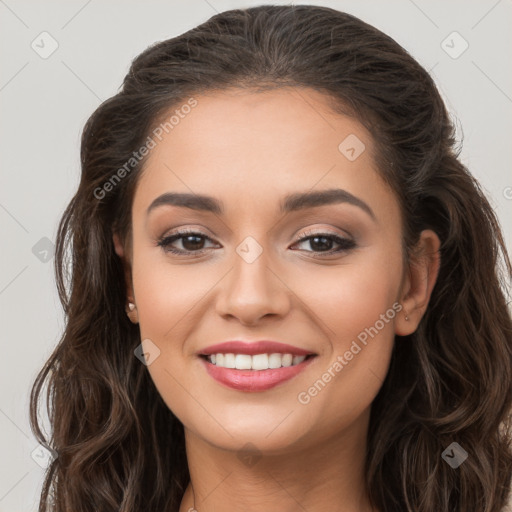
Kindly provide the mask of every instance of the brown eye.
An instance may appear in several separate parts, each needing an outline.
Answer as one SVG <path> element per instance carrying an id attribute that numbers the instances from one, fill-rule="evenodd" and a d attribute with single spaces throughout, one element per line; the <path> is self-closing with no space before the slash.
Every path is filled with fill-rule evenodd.
<path id="1" fill-rule="evenodd" d="M 307 242 L 312 250 L 307 252 L 321 253 L 325 253 L 329 255 L 339 253 L 343 251 L 347 251 L 356 247 L 356 243 L 351 239 L 341 237 L 335 234 L 327 233 L 307 233 L 308 236 L 301 238 L 298 243 L 303 243 Z M 334 250 L 332 248 L 333 244 L 339 245 L 338 249 Z"/>
<path id="2" fill-rule="evenodd" d="M 165 252 L 169 252 L 177 254 L 197 253 L 201 254 L 206 251 L 204 244 L 206 240 L 212 240 L 203 233 L 191 231 L 180 231 L 163 238 L 158 241 L 158 245 L 162 247 Z M 180 242 L 183 248 L 177 248 L 173 245 L 176 241 Z"/>

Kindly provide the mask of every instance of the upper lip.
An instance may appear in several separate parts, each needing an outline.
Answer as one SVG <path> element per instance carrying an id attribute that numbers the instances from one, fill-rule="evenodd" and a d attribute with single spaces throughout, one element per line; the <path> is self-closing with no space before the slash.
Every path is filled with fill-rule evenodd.
<path id="1" fill-rule="evenodd" d="M 216 344 L 202 349 L 197 353 L 200 355 L 208 355 L 220 353 L 228 353 L 253 355 L 265 353 L 277 353 L 297 355 L 306 355 L 315 354 L 314 352 L 287 344 L 279 342 L 267 340 L 263 340 L 251 342 L 244 342 L 242 341 L 234 340 Z"/>

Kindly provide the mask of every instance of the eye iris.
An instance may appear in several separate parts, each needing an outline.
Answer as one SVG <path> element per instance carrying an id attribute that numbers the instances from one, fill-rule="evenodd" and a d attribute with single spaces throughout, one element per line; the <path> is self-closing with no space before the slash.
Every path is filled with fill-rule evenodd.
<path id="1" fill-rule="evenodd" d="M 332 240 L 324 236 L 314 236 L 310 238 L 310 244 L 313 249 L 322 251 L 325 250 L 330 250 L 331 247 L 327 247 L 332 244 Z M 324 242 L 319 244 L 316 242 L 319 240 L 324 240 Z M 325 243 L 326 239 L 328 243 Z"/>
<path id="2" fill-rule="evenodd" d="M 184 235 L 186 236 L 182 236 L 182 243 L 186 250 L 202 249 L 201 245 L 205 242 L 204 241 L 203 237 L 195 235 Z M 191 245 L 187 246 L 192 238 L 192 240 L 194 240 Z"/>

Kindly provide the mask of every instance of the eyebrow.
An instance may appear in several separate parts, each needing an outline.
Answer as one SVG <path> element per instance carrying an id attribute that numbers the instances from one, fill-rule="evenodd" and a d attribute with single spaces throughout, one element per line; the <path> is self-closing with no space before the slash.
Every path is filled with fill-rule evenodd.
<path id="1" fill-rule="evenodd" d="M 345 190 L 341 189 L 328 189 L 328 190 L 290 194 L 284 197 L 280 204 L 280 209 L 281 213 L 285 213 L 332 204 L 347 203 L 359 207 L 364 211 L 374 220 L 376 220 L 375 214 L 367 203 Z M 157 197 L 150 205 L 147 210 L 147 215 L 156 208 L 163 205 L 169 205 L 214 213 L 218 215 L 223 215 L 224 210 L 222 202 L 213 197 L 204 195 L 184 193 L 178 193 L 168 192 Z"/>

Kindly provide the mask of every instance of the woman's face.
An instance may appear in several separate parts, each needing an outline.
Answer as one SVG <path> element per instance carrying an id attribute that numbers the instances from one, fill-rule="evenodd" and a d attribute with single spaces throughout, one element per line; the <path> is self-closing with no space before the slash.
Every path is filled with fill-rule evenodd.
<path id="1" fill-rule="evenodd" d="M 146 352 L 154 354 L 148 370 L 163 400 L 191 433 L 214 446 L 236 450 L 249 442 L 267 453 L 312 446 L 341 432 L 364 425 L 372 402 L 386 376 L 394 339 L 404 322 L 401 300 L 407 281 L 402 257 L 400 212 L 396 197 L 376 171 L 371 136 L 356 120 L 330 112 L 324 96 L 310 89 L 290 88 L 261 93 L 235 90 L 195 97 L 198 104 L 155 143 L 135 192 L 132 213 L 133 238 L 131 265 L 133 292 L 141 334 Z M 232 340 L 249 342 L 272 339 L 317 355 L 302 362 L 300 371 L 286 380 L 281 380 L 291 369 L 265 371 L 276 375 L 277 381 L 266 381 L 264 370 L 216 369 L 221 374 L 231 376 L 231 385 L 216 379 L 208 371 L 213 365 L 200 356 L 209 346 Z M 297 195 L 321 193 L 328 190 L 339 191 L 335 200 L 293 200 Z M 188 207 L 160 199 L 163 194 L 191 194 Z M 179 230 L 189 230 L 197 235 L 170 240 L 165 248 L 158 242 Z M 256 360 L 248 354 L 237 359 L 239 365 L 266 363 L 265 355 Z M 199 209 L 199 196 L 210 196 Z M 283 357 L 280 364 L 289 364 L 289 356 Z"/>

